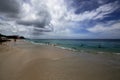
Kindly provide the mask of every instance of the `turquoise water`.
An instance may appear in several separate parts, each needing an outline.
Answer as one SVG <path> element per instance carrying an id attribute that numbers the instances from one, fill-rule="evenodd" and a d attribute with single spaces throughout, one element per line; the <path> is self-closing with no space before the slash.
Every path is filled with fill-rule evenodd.
<path id="1" fill-rule="evenodd" d="M 94 51 L 107 52 L 111 52 L 120 53 L 120 40 L 118 39 L 28 39 L 31 41 L 35 43 L 37 43 L 50 44 L 50 45 L 54 44 L 58 46 L 63 47 L 67 49 L 67 48 L 76 50 L 77 51 L 82 51 L 80 50 L 84 51 L 82 50 L 87 51 Z"/>

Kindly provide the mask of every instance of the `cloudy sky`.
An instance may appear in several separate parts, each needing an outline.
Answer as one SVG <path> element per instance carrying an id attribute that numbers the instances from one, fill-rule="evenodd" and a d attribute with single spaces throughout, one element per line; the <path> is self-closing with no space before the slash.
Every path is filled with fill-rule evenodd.
<path id="1" fill-rule="evenodd" d="M 120 38 L 120 0 L 0 0 L 0 33 L 8 35 L 19 35 L 24 36 L 30 38 L 61 38 L 81 38 L 79 39 L 88 38 Z"/>

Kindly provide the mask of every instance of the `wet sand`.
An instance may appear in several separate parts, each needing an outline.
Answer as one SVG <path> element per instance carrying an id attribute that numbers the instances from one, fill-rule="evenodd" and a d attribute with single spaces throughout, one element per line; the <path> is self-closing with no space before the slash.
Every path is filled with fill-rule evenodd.
<path id="1" fill-rule="evenodd" d="M 13 42 L 9 43 L 9 45 L 0 45 L 0 80 L 120 80 L 120 56 L 110 56 L 99 54 L 92 54 L 75 52 L 68 50 L 66 50 L 62 49 L 47 45 L 37 45 L 24 41 L 20 40 L 15 43 Z"/>

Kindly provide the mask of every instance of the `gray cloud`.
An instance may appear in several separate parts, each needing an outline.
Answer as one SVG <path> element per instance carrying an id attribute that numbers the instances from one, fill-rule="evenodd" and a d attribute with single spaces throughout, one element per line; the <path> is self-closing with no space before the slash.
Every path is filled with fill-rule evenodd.
<path id="1" fill-rule="evenodd" d="M 22 29 L 26 31 L 26 30 L 28 31 L 29 34 L 34 35 L 41 35 L 45 32 L 51 32 L 52 28 L 51 30 L 50 20 L 51 22 L 51 16 L 48 9 L 47 8 L 45 4 L 38 4 L 40 5 L 32 4 L 32 6 L 27 2 L 29 1 L 21 0 L 21 3 L 20 0 L 0 0 L 0 20 L 3 22 L 0 22 L 0 32 L 5 33 L 13 33 L 12 30 L 7 31 L 7 29 L 10 29 L 8 28 L 13 29 L 15 26 L 16 28 L 16 30 L 19 31 L 20 30 L 17 30 L 19 26 L 24 26 L 25 28 L 20 27 L 22 28 Z M 30 29 L 29 28 L 29 26 L 30 28 L 31 26 L 33 27 L 29 30 L 26 29 Z M 32 15 L 35 17 L 34 19 L 32 16 Z M 12 27 L 11 25 L 12 23 Z M 20 32 L 16 32 L 18 33 Z M 3 28 L 4 27 L 6 28 Z"/>
<path id="2" fill-rule="evenodd" d="M 37 27 L 44 28 L 45 24 L 46 26 L 45 22 L 41 21 L 43 22 L 38 21 L 38 20 L 26 21 L 21 21 L 21 20 L 16 23 L 27 26 L 33 26 Z"/>
<path id="3" fill-rule="evenodd" d="M 28 26 L 32 26 L 41 28 L 45 28 L 46 25 L 47 27 L 50 23 L 51 17 L 49 13 L 48 13 L 46 9 L 46 11 L 44 10 L 45 11 L 40 11 L 35 15 L 39 16 L 35 19 L 31 20 L 19 20 L 18 19 L 17 24 Z"/>
<path id="4" fill-rule="evenodd" d="M 50 14 L 48 13 L 47 9 L 42 10 L 38 11 L 36 15 L 38 17 L 36 19 L 26 20 L 20 20 L 16 21 L 17 24 L 27 26 L 25 27 L 29 26 L 27 27 L 33 26 L 34 27 L 31 33 L 31 35 L 37 36 L 38 35 L 44 35 L 44 32 L 50 32 L 54 29 L 52 29 L 52 25 L 50 24 L 51 18 Z"/>
<path id="5" fill-rule="evenodd" d="M 18 15 L 20 11 L 20 2 L 17 1 L 19 0 L 0 0 L 0 14 L 5 16 L 13 18 L 18 16 Z"/>

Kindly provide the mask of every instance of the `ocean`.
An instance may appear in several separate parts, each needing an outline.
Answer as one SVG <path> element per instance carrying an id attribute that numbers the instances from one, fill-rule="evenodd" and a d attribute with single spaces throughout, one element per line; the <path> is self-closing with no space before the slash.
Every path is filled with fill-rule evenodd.
<path id="1" fill-rule="evenodd" d="M 27 40 L 34 42 L 32 43 L 40 44 L 53 45 L 64 49 L 68 49 L 76 51 L 93 52 L 91 53 L 96 52 L 102 53 L 104 52 L 115 53 L 120 54 L 120 39 L 29 39 Z"/>

